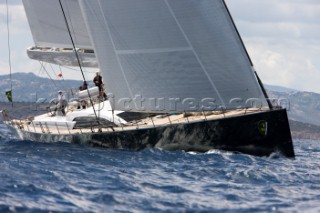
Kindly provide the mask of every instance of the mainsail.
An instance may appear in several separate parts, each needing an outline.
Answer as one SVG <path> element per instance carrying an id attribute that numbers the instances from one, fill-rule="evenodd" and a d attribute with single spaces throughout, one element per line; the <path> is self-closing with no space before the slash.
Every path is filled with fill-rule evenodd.
<path id="1" fill-rule="evenodd" d="M 141 111 L 193 111 L 223 109 L 231 109 L 248 107 L 250 100 L 259 99 L 262 106 L 267 105 L 261 90 L 254 75 L 249 59 L 233 24 L 223 0 L 80 0 L 80 5 L 100 66 L 106 85 L 107 92 L 112 93 L 111 100 L 115 109 Z"/>
<path id="2" fill-rule="evenodd" d="M 79 66 L 72 48 L 73 48 L 69 33 L 67 29 L 66 21 L 70 28 L 72 38 L 78 50 L 82 66 L 91 67 L 98 67 L 89 35 L 83 19 L 78 0 L 60 0 L 66 16 L 64 17 L 59 0 L 23 0 L 23 2 L 33 37 L 36 46 L 27 50 L 29 57 L 33 59 L 47 62 L 61 65 L 74 66 Z"/>
<path id="3" fill-rule="evenodd" d="M 23 2 L 35 44 L 38 47 L 72 48 L 72 44 L 67 29 L 64 17 L 58 0 L 23 0 Z M 62 5 L 65 10 L 68 23 L 71 29 L 71 33 L 77 47 L 85 49 L 92 49 L 92 45 L 81 13 L 78 0 L 62 0 Z"/>

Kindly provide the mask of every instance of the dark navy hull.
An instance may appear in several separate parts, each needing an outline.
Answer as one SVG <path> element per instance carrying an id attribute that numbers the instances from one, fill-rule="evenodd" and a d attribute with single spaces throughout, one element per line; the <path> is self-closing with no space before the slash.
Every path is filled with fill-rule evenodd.
<path id="1" fill-rule="evenodd" d="M 175 124 L 153 128 L 138 129 L 134 130 L 94 133 L 72 134 L 65 135 L 33 133 L 22 131 L 23 138 L 28 140 L 48 142 L 63 141 L 74 143 L 89 144 L 94 146 L 98 146 L 115 149 L 121 149 L 138 150 L 155 147 L 167 150 L 180 150 L 200 152 L 205 152 L 214 149 L 218 149 L 238 152 L 260 156 L 268 156 L 274 152 L 278 152 L 287 157 L 295 157 L 286 110 L 282 109 L 238 116 L 221 119 L 193 122 L 181 124 Z"/>

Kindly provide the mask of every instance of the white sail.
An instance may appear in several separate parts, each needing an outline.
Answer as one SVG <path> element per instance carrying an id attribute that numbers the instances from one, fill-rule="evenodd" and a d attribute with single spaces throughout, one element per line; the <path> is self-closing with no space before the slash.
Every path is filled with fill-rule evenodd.
<path id="1" fill-rule="evenodd" d="M 73 49 L 71 48 L 46 48 L 36 47 L 32 47 L 27 49 L 27 53 L 30 59 L 32 59 L 49 63 L 66 66 L 72 66 L 79 67 L 79 63 L 75 53 Z M 98 63 L 93 50 L 79 49 L 77 49 L 77 54 L 79 58 L 80 63 L 82 67 L 99 68 Z"/>
<path id="2" fill-rule="evenodd" d="M 23 0 L 23 2 L 35 44 L 38 47 L 72 48 L 72 45 L 69 33 L 68 32 L 63 14 L 58 0 Z M 61 0 L 71 32 L 74 41 L 77 48 L 92 49 L 92 45 L 81 13 L 78 0 Z"/>
<path id="3" fill-rule="evenodd" d="M 157 111 L 169 112 L 174 111 L 191 111 L 240 108 L 248 107 L 253 100 L 261 99 L 260 105 L 266 105 L 261 89 L 253 73 L 251 64 L 223 1 L 219 0 L 80 0 L 80 5 L 95 51 L 106 86 L 107 91 L 113 95 L 111 99 L 114 109 L 152 112 Z"/>

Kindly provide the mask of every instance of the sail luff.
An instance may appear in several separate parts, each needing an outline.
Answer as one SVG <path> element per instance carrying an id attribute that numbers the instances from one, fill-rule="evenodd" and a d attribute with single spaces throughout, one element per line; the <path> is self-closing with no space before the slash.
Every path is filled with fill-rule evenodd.
<path id="1" fill-rule="evenodd" d="M 257 83 L 262 92 L 263 96 L 261 97 L 262 99 L 265 98 L 270 109 L 272 109 L 273 108 L 272 103 L 271 103 L 267 93 L 256 71 L 255 70 L 253 62 L 251 58 L 245 45 L 237 27 L 232 16 L 228 7 L 225 1 L 226 0 L 221 0 L 223 3 L 226 9 L 228 15 L 238 37 L 240 41 L 241 45 L 252 68 L 253 76 L 253 80 L 257 81 Z"/>
<path id="2" fill-rule="evenodd" d="M 225 1 L 226 0 L 221 0 L 223 3 L 226 9 L 227 13 L 229 17 L 233 27 L 234 27 L 236 33 L 241 43 L 243 48 L 250 63 L 252 67 L 254 66 L 250 56 L 245 46 L 241 36 L 238 29 L 237 28 L 234 21 L 229 9 Z"/>

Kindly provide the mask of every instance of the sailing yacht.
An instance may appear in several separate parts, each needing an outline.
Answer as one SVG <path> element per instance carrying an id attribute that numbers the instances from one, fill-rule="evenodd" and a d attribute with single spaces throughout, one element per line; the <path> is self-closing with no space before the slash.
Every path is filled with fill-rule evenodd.
<path id="1" fill-rule="evenodd" d="M 21 138 L 30 140 L 51 142 L 62 141 L 76 143 L 83 143 L 110 148 L 139 150 L 153 147 L 169 150 L 180 150 L 200 152 L 206 152 L 212 149 L 218 149 L 262 156 L 267 156 L 276 151 L 287 157 L 295 157 L 286 110 L 272 105 L 256 72 L 224 0 L 23 0 L 24 5 L 35 45 L 27 50 L 28 56 L 32 59 L 64 66 L 90 67 L 99 69 L 104 79 L 108 100 L 102 100 L 97 97 L 97 88 L 89 88 L 79 94 L 79 103 L 84 100 L 89 104 L 85 109 L 74 103 L 69 103 L 66 116 L 51 117 L 47 113 L 24 121 L 6 121 Z"/>

